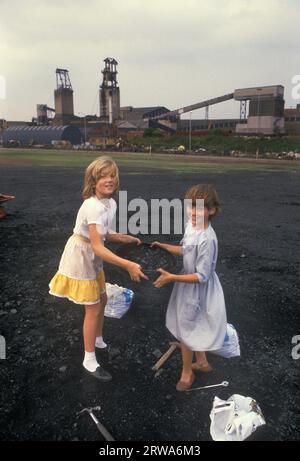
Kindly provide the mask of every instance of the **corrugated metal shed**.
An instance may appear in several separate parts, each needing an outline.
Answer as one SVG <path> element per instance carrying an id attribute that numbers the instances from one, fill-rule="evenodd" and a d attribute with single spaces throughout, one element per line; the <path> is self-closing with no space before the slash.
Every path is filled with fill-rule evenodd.
<path id="1" fill-rule="evenodd" d="M 72 126 L 32 126 L 24 125 L 22 126 L 13 126 L 6 129 L 3 134 L 3 144 L 7 145 L 11 139 L 12 140 L 19 141 L 23 145 L 27 145 L 33 143 L 48 145 L 51 145 L 51 141 L 55 140 L 58 141 L 64 140 L 68 141 L 72 144 L 81 144 L 81 133 L 78 127 Z"/>

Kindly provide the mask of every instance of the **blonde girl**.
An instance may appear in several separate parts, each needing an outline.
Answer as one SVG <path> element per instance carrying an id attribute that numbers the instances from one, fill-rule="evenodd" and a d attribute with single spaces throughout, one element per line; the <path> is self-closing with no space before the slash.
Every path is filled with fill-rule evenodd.
<path id="1" fill-rule="evenodd" d="M 78 212 L 73 234 L 68 240 L 61 258 L 58 271 L 52 279 L 49 285 L 51 295 L 66 298 L 76 304 L 82 304 L 85 308 L 85 314 L 83 326 L 83 335 L 85 352 L 83 366 L 89 375 L 103 382 L 110 381 L 112 377 L 98 362 L 95 353 L 95 347 L 100 348 L 106 347 L 102 334 L 104 315 L 104 310 L 107 300 L 105 286 L 105 275 L 103 269 L 103 261 L 120 267 L 127 270 L 132 280 L 138 281 L 142 278 L 148 278 L 141 272 L 141 267 L 137 264 L 119 257 L 104 246 L 104 241 L 115 242 L 134 242 L 139 244 L 140 240 L 131 236 L 114 232 L 112 228 L 112 223 L 116 210 L 116 202 L 112 197 L 119 189 L 119 174 L 117 165 L 110 157 L 102 156 L 93 161 L 87 168 L 85 174 L 83 193 L 83 202 Z"/>

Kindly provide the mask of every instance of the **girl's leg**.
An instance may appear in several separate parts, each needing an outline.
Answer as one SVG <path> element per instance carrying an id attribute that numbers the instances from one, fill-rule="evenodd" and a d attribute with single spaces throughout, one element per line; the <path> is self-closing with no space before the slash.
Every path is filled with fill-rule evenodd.
<path id="1" fill-rule="evenodd" d="M 181 350 L 183 366 L 182 371 L 181 379 L 185 381 L 189 380 L 192 374 L 192 368 L 191 368 L 193 353 L 185 344 L 181 342 Z"/>
<path id="2" fill-rule="evenodd" d="M 83 326 L 83 333 L 85 352 L 95 352 L 95 342 L 100 322 L 103 326 L 103 309 L 101 303 L 97 303 L 99 304 L 87 305 L 85 307 L 85 316 Z"/>
<path id="3" fill-rule="evenodd" d="M 197 351 L 196 353 L 195 351 L 196 359 L 197 363 L 205 365 L 208 365 L 208 360 L 207 362 L 206 354 L 205 352 Z"/>
<path id="4" fill-rule="evenodd" d="M 105 307 L 107 303 L 107 296 L 106 292 L 102 294 L 101 293 L 100 299 L 101 311 L 101 315 L 99 316 L 99 320 L 97 328 L 96 336 L 98 337 L 102 337 L 103 333 L 104 313 Z"/>
<path id="5" fill-rule="evenodd" d="M 96 357 L 95 352 L 95 343 L 97 331 L 99 327 L 99 323 L 102 318 L 102 325 L 103 323 L 103 305 L 99 303 L 92 305 L 85 305 L 85 316 L 83 326 L 83 335 L 84 339 L 85 355 L 83 365 L 86 370 L 97 379 L 101 381 L 106 382 L 111 380 L 111 375 L 102 368 L 99 364 Z"/>
<path id="6" fill-rule="evenodd" d="M 97 348 L 101 349 L 105 349 L 107 346 L 103 339 L 103 332 L 104 314 L 105 308 L 107 301 L 107 295 L 105 291 L 100 297 L 100 302 L 102 309 L 101 316 L 100 314 L 97 330 L 96 336 L 96 340 L 95 344 Z"/>
<path id="7" fill-rule="evenodd" d="M 207 360 L 206 353 L 201 351 L 198 351 L 194 354 L 196 354 L 196 362 L 192 364 L 192 369 L 196 371 L 200 371 L 207 372 L 212 371 L 212 367 L 211 366 L 208 362 Z"/>
<path id="8" fill-rule="evenodd" d="M 179 391 L 183 391 L 189 389 L 192 385 L 194 381 L 195 376 L 192 370 L 192 365 L 193 351 L 190 350 L 185 344 L 181 342 L 181 350 L 183 366 L 180 381 L 177 383 L 176 388 Z"/>

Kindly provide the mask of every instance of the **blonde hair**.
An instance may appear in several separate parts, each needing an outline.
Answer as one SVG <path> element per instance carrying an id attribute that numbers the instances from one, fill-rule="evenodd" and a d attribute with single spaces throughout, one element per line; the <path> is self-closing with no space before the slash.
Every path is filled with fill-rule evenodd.
<path id="1" fill-rule="evenodd" d="M 185 195 L 185 199 L 192 200 L 192 207 L 196 206 L 196 199 L 204 199 L 204 206 L 209 209 L 215 209 L 215 213 L 212 215 L 210 215 L 210 218 L 215 217 L 219 213 L 220 209 L 220 202 L 216 191 L 213 185 L 209 184 L 200 184 L 192 187 L 188 189 Z"/>
<path id="2" fill-rule="evenodd" d="M 107 156 L 101 156 L 94 160 L 86 169 L 85 174 L 83 191 L 82 193 L 83 199 L 87 199 L 95 194 L 95 188 L 96 184 L 100 178 L 102 173 L 104 169 L 110 169 L 115 173 L 116 177 L 116 186 L 114 194 L 118 191 L 119 187 L 119 171 L 117 166 L 113 159 Z"/>

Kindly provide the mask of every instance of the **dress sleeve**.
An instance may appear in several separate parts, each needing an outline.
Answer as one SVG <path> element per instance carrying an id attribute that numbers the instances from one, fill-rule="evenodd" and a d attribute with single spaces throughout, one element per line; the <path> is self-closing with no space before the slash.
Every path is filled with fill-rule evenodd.
<path id="1" fill-rule="evenodd" d="M 216 247 L 215 249 L 215 243 L 213 240 L 205 238 L 200 243 L 197 249 L 196 268 L 196 273 L 198 277 L 200 283 L 206 283 L 210 277 L 213 270 L 213 265 Z"/>
<path id="2" fill-rule="evenodd" d="M 105 212 L 100 208 L 96 206 L 96 204 L 89 202 L 90 203 L 86 203 L 85 212 L 85 216 L 87 225 L 92 224 L 97 224 L 101 225 L 103 222 L 103 220 Z"/>

